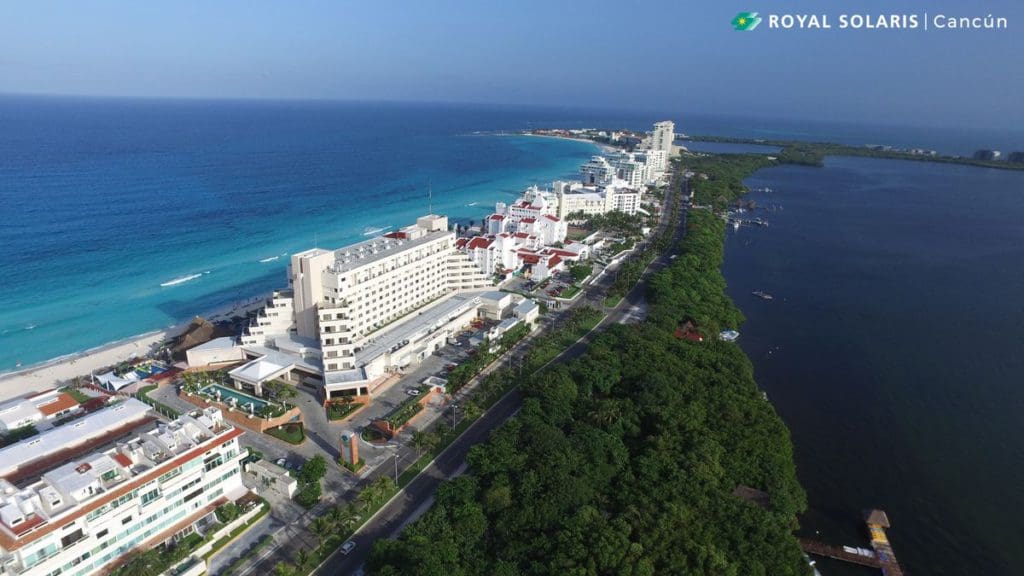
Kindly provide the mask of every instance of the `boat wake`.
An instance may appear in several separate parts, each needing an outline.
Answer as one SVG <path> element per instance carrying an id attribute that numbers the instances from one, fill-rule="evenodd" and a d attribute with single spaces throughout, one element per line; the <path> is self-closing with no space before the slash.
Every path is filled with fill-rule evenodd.
<path id="1" fill-rule="evenodd" d="M 278 260 L 280 256 L 271 256 L 273 257 L 269 257 L 262 259 L 259 260 L 260 263 L 266 263 Z"/>
<path id="2" fill-rule="evenodd" d="M 192 274 L 180 277 L 160 284 L 161 287 L 168 287 L 177 285 L 185 283 L 200 277 L 204 274 L 196 274 Z M 208 270 L 205 274 L 209 274 Z"/>
<path id="3" fill-rule="evenodd" d="M 465 205 L 469 207 L 475 206 L 479 203 L 477 202 L 471 202 Z"/>

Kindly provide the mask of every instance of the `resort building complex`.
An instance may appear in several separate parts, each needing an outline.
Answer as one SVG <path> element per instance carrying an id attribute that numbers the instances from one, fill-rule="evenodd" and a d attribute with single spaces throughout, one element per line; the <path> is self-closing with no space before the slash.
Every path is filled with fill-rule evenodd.
<path id="1" fill-rule="evenodd" d="M 288 274 L 289 288 L 275 292 L 238 343 L 229 338 L 215 340 L 189 351 L 189 366 L 205 366 L 218 363 L 242 363 L 228 372 L 236 387 L 262 394 L 263 385 L 272 380 L 321 387 L 324 402 L 344 396 L 359 397 L 371 395 L 388 376 L 424 359 L 473 322 L 481 305 L 480 295 L 494 287 L 493 273 L 478 265 L 468 253 L 458 249 L 456 237 L 444 216 L 428 215 L 397 231 L 334 250 L 316 248 L 292 255 Z"/>
<path id="2" fill-rule="evenodd" d="M 634 151 L 618 151 L 592 157 L 579 168 L 580 180 L 575 182 L 555 181 L 546 189 L 531 185 L 514 203 L 497 202 L 493 213 L 485 219 L 477 237 L 459 239 L 456 245 L 479 269 L 488 274 L 500 274 L 506 272 L 521 272 L 541 282 L 567 263 L 589 258 L 590 245 L 566 240 L 569 221 L 616 211 L 632 215 L 645 212 L 642 207 L 643 192 L 649 186 L 658 185 L 664 177 L 674 138 L 674 123 L 666 121 L 657 123 L 653 132 L 640 142 L 641 148 Z"/>
<path id="3" fill-rule="evenodd" d="M 244 494 L 239 463 L 243 454 L 236 439 L 243 432 L 223 422 L 221 411 L 212 407 L 135 434 L 130 431 L 151 422 L 146 404 L 130 399 L 0 450 L 0 573 L 39 576 L 83 576 L 108 572 L 131 551 L 151 548 L 213 525 L 215 507 Z"/>

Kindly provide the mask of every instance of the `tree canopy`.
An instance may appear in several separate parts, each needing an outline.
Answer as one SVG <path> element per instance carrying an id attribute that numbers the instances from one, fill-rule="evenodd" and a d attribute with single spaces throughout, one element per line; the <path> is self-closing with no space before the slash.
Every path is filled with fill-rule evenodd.
<path id="1" fill-rule="evenodd" d="M 596 339 L 582 357 L 527 378 L 522 384 L 523 406 L 518 416 L 497 429 L 487 442 L 470 450 L 468 473 L 441 486 L 431 510 L 405 529 L 400 539 L 377 542 L 367 568 L 379 575 L 633 575 L 796 576 L 810 573 L 793 535 L 797 514 L 806 508 L 806 498 L 797 480 L 788 430 L 755 385 L 751 363 L 737 346 L 711 338 L 698 343 L 674 337 L 679 322 L 690 318 L 701 330 L 738 326 L 743 317 L 726 296 L 720 270 L 723 235 L 721 220 L 709 211 L 693 210 L 680 257 L 654 277 L 648 291 L 651 305 L 648 321 L 634 326 L 615 325 Z M 733 495 L 738 486 L 750 486 L 768 494 L 767 506 L 760 506 Z M 735 184 L 731 175 L 720 184 L 727 191 Z"/>

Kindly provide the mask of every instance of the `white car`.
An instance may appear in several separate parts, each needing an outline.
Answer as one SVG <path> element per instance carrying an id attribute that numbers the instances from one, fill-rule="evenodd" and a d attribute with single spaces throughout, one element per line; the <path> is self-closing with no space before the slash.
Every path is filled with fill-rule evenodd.
<path id="1" fill-rule="evenodd" d="M 413 396 L 417 396 L 421 394 L 420 390 L 418 389 L 409 389 L 406 391 L 408 395 Z"/>
<path id="2" fill-rule="evenodd" d="M 343 555 L 347 555 L 351 553 L 356 547 L 356 543 L 350 539 L 341 546 L 340 550 Z"/>

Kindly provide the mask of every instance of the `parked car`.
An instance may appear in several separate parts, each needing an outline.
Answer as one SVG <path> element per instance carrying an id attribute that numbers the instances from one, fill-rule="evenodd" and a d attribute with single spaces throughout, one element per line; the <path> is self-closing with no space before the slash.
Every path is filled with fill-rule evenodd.
<path id="1" fill-rule="evenodd" d="M 347 555 L 351 553 L 356 547 L 356 542 L 349 540 L 341 546 L 340 550 L 343 555 Z"/>
<path id="2" fill-rule="evenodd" d="M 419 389 L 407 389 L 406 393 L 411 396 L 419 396 L 421 392 L 420 391 Z"/>
<path id="3" fill-rule="evenodd" d="M 280 458 L 274 463 L 277 465 L 281 467 L 286 467 L 286 459 L 284 458 Z"/>

